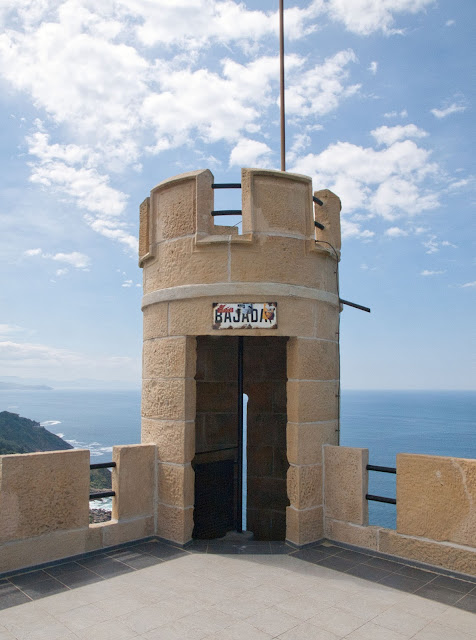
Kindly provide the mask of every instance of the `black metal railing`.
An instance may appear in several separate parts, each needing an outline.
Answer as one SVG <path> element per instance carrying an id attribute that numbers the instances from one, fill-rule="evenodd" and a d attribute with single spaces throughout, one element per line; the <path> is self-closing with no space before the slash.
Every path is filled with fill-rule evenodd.
<path id="1" fill-rule="evenodd" d="M 210 213 L 213 217 L 220 216 L 242 216 L 242 210 L 214 210 Z M 241 183 L 212 183 L 212 189 L 241 189 Z"/>
<path id="2" fill-rule="evenodd" d="M 115 491 L 103 491 L 91 493 L 89 495 L 89 500 L 94 500 L 102 498 L 113 497 L 116 495 Z M 90 464 L 90 470 L 106 468 L 112 468 L 116 467 L 116 462 L 111 461 L 111 462 L 96 463 Z"/>
<path id="3" fill-rule="evenodd" d="M 380 466 L 376 465 L 372 465 L 368 464 L 365 468 L 369 471 L 376 471 L 385 473 L 396 474 L 397 471 L 395 467 Z M 373 501 L 385 503 L 392 504 L 396 505 L 396 499 L 387 497 L 370 494 L 366 494 L 366 499 L 369 501 Z"/>

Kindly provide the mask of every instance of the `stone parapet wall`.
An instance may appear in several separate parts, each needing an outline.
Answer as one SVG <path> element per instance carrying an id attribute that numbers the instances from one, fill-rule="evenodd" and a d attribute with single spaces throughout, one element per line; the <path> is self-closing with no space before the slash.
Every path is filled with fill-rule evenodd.
<path id="1" fill-rule="evenodd" d="M 397 527 L 396 531 L 376 526 L 368 526 L 368 507 L 365 497 L 368 485 L 368 450 L 325 445 L 323 449 L 324 467 L 324 535 L 329 539 L 472 575 L 476 575 L 476 460 L 413 454 L 397 454 Z"/>
<path id="2" fill-rule="evenodd" d="M 112 470 L 112 486 L 117 495 L 113 498 L 112 519 L 106 523 L 89 524 L 90 454 L 88 450 L 72 450 L 0 456 L 0 573 L 45 563 L 151 536 L 156 533 L 157 471 L 157 449 L 155 445 L 113 446 L 113 460 L 117 465 Z"/>

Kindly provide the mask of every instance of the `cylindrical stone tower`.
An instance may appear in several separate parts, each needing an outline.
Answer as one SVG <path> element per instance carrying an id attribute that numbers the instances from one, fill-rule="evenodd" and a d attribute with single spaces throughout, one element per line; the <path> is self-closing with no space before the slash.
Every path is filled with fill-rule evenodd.
<path id="1" fill-rule="evenodd" d="M 140 265 L 144 271 L 144 331 L 142 409 L 142 443 L 156 443 L 158 450 L 157 536 L 183 544 L 196 537 L 233 528 L 229 516 L 237 507 L 234 493 L 226 490 L 237 478 L 236 394 L 240 387 L 235 364 L 242 358 L 242 389 L 248 396 L 248 525 L 258 539 L 285 539 L 299 546 L 323 538 L 322 444 L 338 444 L 339 370 L 339 309 L 337 264 L 340 254 L 340 200 L 328 189 L 314 193 L 323 204 L 313 204 L 312 179 L 301 175 L 257 169 L 242 169 L 242 234 L 234 227 L 215 226 L 211 213 L 214 207 L 213 175 L 207 170 L 185 173 L 159 183 L 140 207 Z M 325 226 L 323 231 L 315 227 L 314 218 Z"/>

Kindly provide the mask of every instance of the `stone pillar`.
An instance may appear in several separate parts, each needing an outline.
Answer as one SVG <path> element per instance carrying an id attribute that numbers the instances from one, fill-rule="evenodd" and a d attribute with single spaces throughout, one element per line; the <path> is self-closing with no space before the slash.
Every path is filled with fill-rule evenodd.
<path id="1" fill-rule="evenodd" d="M 193 524 L 194 473 L 191 467 L 191 462 L 194 452 L 194 424 L 196 408 L 195 393 L 196 337 L 184 336 L 153 338 L 144 341 L 143 355 L 142 432 L 142 443 L 156 443 L 158 460 L 157 470 L 157 536 L 183 544 L 191 539 Z"/>
<path id="2" fill-rule="evenodd" d="M 287 510 L 287 539 L 297 545 L 307 544 L 323 537 L 322 451 L 322 445 L 328 443 L 338 444 L 338 346 L 336 341 L 325 340 L 313 338 L 291 338 L 288 343 L 287 366 L 288 373 L 287 394 L 288 413 L 287 436 L 287 449 L 290 466 L 288 473 L 288 496 L 291 503 Z"/>

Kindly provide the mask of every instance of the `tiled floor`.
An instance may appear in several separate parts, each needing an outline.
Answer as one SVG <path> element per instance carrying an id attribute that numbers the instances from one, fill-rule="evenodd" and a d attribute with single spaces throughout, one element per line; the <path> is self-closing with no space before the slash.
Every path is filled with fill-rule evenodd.
<path id="1" fill-rule="evenodd" d="M 69 640 L 85 638 L 93 640 L 140 638 L 147 640 L 263 640 L 271 638 L 286 640 L 409 640 L 476 640 L 476 582 L 456 579 L 384 559 L 326 544 L 297 551 L 281 543 L 196 542 L 186 550 L 158 542 L 148 542 L 0 580 L 0 640 Z"/>

